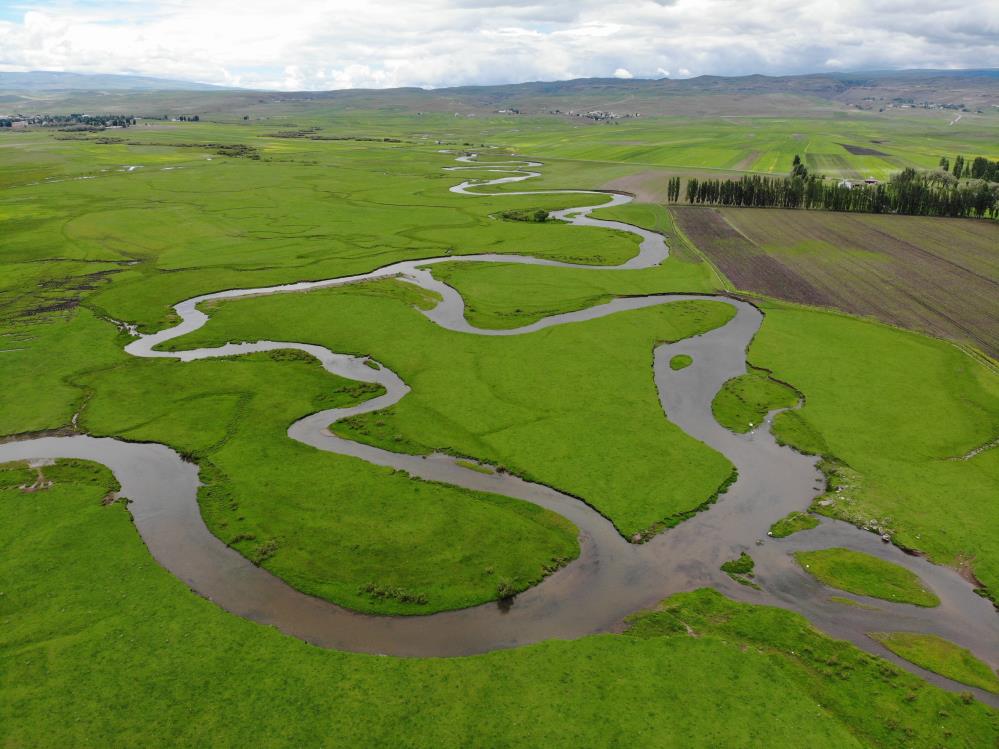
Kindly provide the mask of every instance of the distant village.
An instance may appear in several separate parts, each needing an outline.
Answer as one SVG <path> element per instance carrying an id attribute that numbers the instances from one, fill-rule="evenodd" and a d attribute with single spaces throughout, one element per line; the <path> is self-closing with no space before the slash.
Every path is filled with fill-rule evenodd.
<path id="1" fill-rule="evenodd" d="M 911 109 L 946 110 L 964 113 L 971 113 L 971 109 L 966 104 L 960 103 L 940 103 L 927 101 L 917 102 L 912 98 L 897 97 L 890 99 L 883 97 L 866 97 L 852 106 L 860 109 L 871 110 L 875 108 L 882 112 L 888 109 Z M 976 113 L 982 114 L 983 110 L 977 108 Z"/>
<path id="2" fill-rule="evenodd" d="M 74 113 L 66 115 L 26 115 L 22 114 L 0 115 L 0 128 L 26 128 L 30 126 L 55 128 L 64 131 L 100 131 L 112 128 L 126 128 L 136 124 L 136 118 L 128 115 L 93 115 L 82 113 Z"/>
<path id="3" fill-rule="evenodd" d="M 575 110 L 563 111 L 559 109 L 549 109 L 546 114 L 561 116 L 583 118 L 595 121 L 609 121 L 641 117 L 641 113 L 636 112 L 632 113 L 619 113 L 612 111 L 595 110 L 587 111 L 577 111 Z M 507 114 L 518 115 L 523 113 L 518 109 L 514 108 L 500 109 L 493 111 L 498 114 Z"/>
<path id="4" fill-rule="evenodd" d="M 64 115 L 16 113 L 18 114 L 0 114 L 0 128 L 21 129 L 31 127 L 42 127 L 53 128 L 66 132 L 97 132 L 109 129 L 120 129 L 135 126 L 139 118 L 131 115 L 111 114 L 97 114 L 75 113 Z M 181 115 L 172 117 L 144 117 L 140 119 L 180 122 L 200 122 L 200 115 Z"/>

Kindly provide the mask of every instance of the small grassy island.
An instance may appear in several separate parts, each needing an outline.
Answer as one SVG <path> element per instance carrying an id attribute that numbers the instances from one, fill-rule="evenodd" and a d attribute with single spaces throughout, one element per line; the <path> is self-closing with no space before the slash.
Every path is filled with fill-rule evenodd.
<path id="1" fill-rule="evenodd" d="M 719 424 L 734 432 L 745 433 L 758 426 L 769 412 L 776 409 L 793 407 L 799 401 L 799 395 L 794 389 L 771 378 L 765 371 L 752 368 L 747 373 L 726 382 L 716 396 L 712 404 L 712 411 Z"/>
<path id="2" fill-rule="evenodd" d="M 796 553 L 795 557 L 802 568 L 826 585 L 853 593 L 882 599 L 898 603 L 907 603 L 927 607 L 934 607 L 940 604 L 938 597 L 924 585 L 918 576 L 900 566 L 864 553 L 841 548 L 831 548 L 822 550 Z"/>
<path id="3" fill-rule="evenodd" d="M 770 536 L 776 538 L 784 538 L 800 531 L 808 530 L 819 525 L 818 519 L 806 513 L 798 512 L 792 512 L 772 525 L 769 532 Z"/>

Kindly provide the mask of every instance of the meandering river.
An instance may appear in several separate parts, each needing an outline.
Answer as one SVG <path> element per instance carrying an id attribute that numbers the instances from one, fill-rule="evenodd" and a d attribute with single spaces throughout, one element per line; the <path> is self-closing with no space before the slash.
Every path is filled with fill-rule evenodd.
<path id="1" fill-rule="evenodd" d="M 970 649 L 994 668 L 999 666 L 999 616 L 955 571 L 909 555 L 848 524 L 824 519 L 818 527 L 781 540 L 766 537 L 771 524 L 793 510 L 805 510 L 825 485 L 814 459 L 777 444 L 769 431 L 770 419 L 748 435 L 737 435 L 719 426 L 711 414 L 711 401 L 725 381 L 746 372 L 745 352 L 764 319 L 754 306 L 728 297 L 678 294 L 623 298 L 579 311 L 555 315 L 512 330 L 478 329 L 465 320 L 463 300 L 456 290 L 435 279 L 427 268 L 440 262 L 500 262 L 609 270 L 608 266 L 583 266 L 523 256 L 480 254 L 395 263 L 368 273 L 320 281 L 224 291 L 188 299 L 175 307 L 181 323 L 157 333 L 139 337 L 125 348 L 130 355 L 191 360 L 280 349 L 297 349 L 316 357 L 328 371 L 351 379 L 382 384 L 386 394 L 353 407 L 322 411 L 299 420 L 288 429 L 289 437 L 322 450 L 401 470 L 421 478 L 523 499 L 557 512 L 579 527 L 581 556 L 505 606 L 491 604 L 425 616 L 403 617 L 363 615 L 301 593 L 226 546 L 206 528 L 197 505 L 198 469 L 165 446 L 86 436 L 43 437 L 0 444 L 0 460 L 69 457 L 103 462 L 116 474 L 142 538 L 157 561 L 199 593 L 229 611 L 323 647 L 400 656 L 458 656 L 517 646 L 552 638 L 569 639 L 620 628 L 623 618 L 674 593 L 709 585 L 738 600 L 784 607 L 801 613 L 822 630 L 900 664 L 947 689 L 970 689 L 901 661 L 865 635 L 873 630 L 933 632 Z M 329 424 L 354 415 L 382 409 L 403 399 L 410 389 L 397 374 L 368 360 L 297 342 L 261 341 L 167 353 L 156 347 L 202 327 L 210 318 L 197 307 L 209 301 L 325 288 L 391 276 L 441 294 L 442 302 L 422 314 L 446 329 L 480 335 L 523 335 L 547 328 L 682 300 L 707 299 L 733 306 L 736 316 L 719 329 L 653 350 L 653 373 L 665 417 L 699 440 L 725 455 L 738 469 L 738 479 L 711 507 L 643 544 L 629 543 L 605 518 L 578 499 L 505 473 L 471 471 L 449 455 L 411 456 L 364 445 L 331 434 Z M 898 563 L 920 576 L 939 595 L 941 606 L 932 609 L 865 599 L 825 588 L 795 565 L 791 552 L 834 546 L 852 548 Z M 593 194 L 601 199 L 590 206 L 556 211 L 554 216 L 572 224 L 625 230 L 642 238 L 638 254 L 615 269 L 643 269 L 664 262 L 669 252 L 662 236 L 627 224 L 592 218 L 591 210 L 630 202 L 628 195 L 580 190 L 547 190 L 501 194 Z M 460 182 L 450 190 L 474 199 L 484 188 L 531 179 L 539 162 L 473 163 L 475 156 L 461 156 L 452 170 L 494 171 L 506 176 Z M 720 564 L 744 551 L 754 556 L 757 590 L 741 586 L 719 570 Z M 677 372 L 668 365 L 676 354 L 690 354 L 694 364 Z M 864 602 L 874 608 L 846 606 L 829 600 L 834 594 Z M 982 700 L 999 707 L 999 698 L 971 689 Z"/>

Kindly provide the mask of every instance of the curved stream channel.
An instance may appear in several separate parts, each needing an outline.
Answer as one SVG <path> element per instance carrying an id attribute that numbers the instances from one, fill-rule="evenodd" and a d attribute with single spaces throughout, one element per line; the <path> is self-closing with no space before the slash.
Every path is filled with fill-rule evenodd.
<path id="1" fill-rule="evenodd" d="M 552 316 L 514 330 L 477 329 L 465 321 L 462 296 L 425 270 L 435 263 L 489 261 L 609 270 L 608 266 L 582 266 L 521 256 L 479 254 L 395 263 L 366 274 L 279 286 L 223 291 L 193 298 L 176 305 L 179 325 L 132 341 L 125 350 L 138 357 L 175 357 L 183 361 L 280 349 L 296 349 L 314 355 L 328 371 L 351 379 L 382 384 L 387 393 L 355 407 L 322 411 L 295 422 L 288 436 L 319 449 L 402 470 L 420 478 L 516 497 L 545 507 L 571 520 L 580 530 L 581 557 L 505 605 L 491 604 L 425 616 L 399 617 L 360 614 L 301 593 L 223 544 L 204 525 L 197 501 L 198 469 L 165 446 L 83 436 L 32 438 L 0 445 L 0 463 L 18 459 L 72 457 L 102 462 L 116 474 L 140 534 L 157 561 L 196 591 L 229 611 L 323 647 L 402 656 L 457 656 L 516 646 L 552 638 L 568 639 L 619 628 L 624 617 L 675 593 L 709 585 L 738 600 L 784 607 L 801 613 L 822 630 L 889 659 L 948 689 L 969 689 L 900 660 L 865 635 L 872 631 L 930 631 L 967 647 L 995 668 L 999 663 L 999 616 L 955 571 L 909 555 L 846 523 L 824 519 L 818 527 L 780 540 L 766 538 L 770 524 L 792 511 L 805 509 L 825 484 L 813 458 L 777 445 L 766 422 L 749 435 L 737 435 L 719 426 L 711 414 L 711 402 L 724 381 L 746 372 L 745 353 L 763 318 L 751 304 L 725 297 L 677 294 L 622 298 L 584 310 Z M 681 300 L 705 299 L 732 305 L 737 315 L 720 329 L 654 349 L 654 376 L 665 415 L 690 435 L 724 454 L 738 468 L 738 479 L 711 507 L 642 545 L 630 544 L 605 518 L 578 499 L 504 473 L 469 471 L 449 455 L 409 456 L 335 437 L 327 427 L 339 419 L 385 408 L 403 398 L 410 389 L 394 372 L 366 360 L 295 342 L 262 341 L 175 352 L 156 351 L 156 346 L 202 327 L 209 319 L 197 306 L 212 300 L 310 290 L 391 276 L 441 294 L 443 301 L 424 315 L 448 330 L 479 335 L 524 335 L 540 329 Z M 843 546 L 893 561 L 917 573 L 940 597 L 941 605 L 932 609 L 868 599 L 828 589 L 803 572 L 792 560 L 791 551 Z M 641 236 L 640 253 L 616 269 L 648 268 L 669 256 L 663 236 L 625 224 L 591 218 L 591 210 L 631 202 L 628 195 L 578 190 L 548 190 L 502 194 L 594 193 L 602 199 L 595 205 L 558 211 L 552 215 L 572 224 L 618 229 Z M 463 156 L 452 170 L 496 171 L 509 176 L 461 182 L 450 191 L 474 197 L 482 187 L 530 179 L 538 162 L 508 162 L 468 165 L 474 157 Z M 757 591 L 732 581 L 718 566 L 745 550 L 755 558 Z M 675 372 L 667 364 L 677 353 L 693 356 L 693 365 Z M 829 601 L 832 594 L 855 599 L 873 608 L 847 606 Z M 999 706 L 996 696 L 971 689 L 982 700 Z"/>

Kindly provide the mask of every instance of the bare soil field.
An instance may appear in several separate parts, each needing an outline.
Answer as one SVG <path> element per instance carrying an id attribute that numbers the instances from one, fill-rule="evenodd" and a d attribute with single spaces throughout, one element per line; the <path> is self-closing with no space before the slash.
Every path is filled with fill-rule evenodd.
<path id="1" fill-rule="evenodd" d="M 749 154 L 737 163 L 735 164 L 734 169 L 738 171 L 746 171 L 750 170 L 757 160 L 762 156 L 762 152 L 757 150 L 749 151 Z"/>
<path id="2" fill-rule="evenodd" d="M 840 143 L 840 145 L 850 153 L 854 155 L 865 155 L 883 157 L 889 155 L 881 151 L 872 148 L 850 144 Z"/>
<path id="3" fill-rule="evenodd" d="M 600 185 L 598 189 L 624 192 L 634 195 L 638 202 L 655 203 L 661 204 L 667 201 L 667 185 L 669 178 L 677 176 L 686 178 L 693 177 L 714 179 L 725 178 L 738 179 L 745 173 L 739 170 L 740 166 L 738 163 L 734 169 L 696 169 L 685 167 L 670 167 L 654 168 L 615 178 Z M 752 152 L 753 162 L 759 157 L 759 152 Z M 740 164 L 748 161 L 748 156 Z"/>
<path id="4" fill-rule="evenodd" d="M 638 202 L 661 203 L 667 200 L 666 189 L 669 178 L 681 175 L 679 170 L 675 172 L 665 169 L 654 169 L 614 179 L 600 186 L 600 189 L 625 192 L 635 195 Z"/>
<path id="5" fill-rule="evenodd" d="M 673 208 L 678 226 L 719 268 L 737 288 L 795 302 L 838 309 L 974 346 L 996 359 L 999 354 L 999 224 L 990 221 L 786 210 L 692 207 Z"/>

